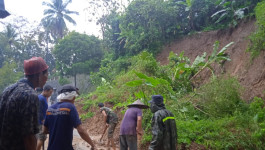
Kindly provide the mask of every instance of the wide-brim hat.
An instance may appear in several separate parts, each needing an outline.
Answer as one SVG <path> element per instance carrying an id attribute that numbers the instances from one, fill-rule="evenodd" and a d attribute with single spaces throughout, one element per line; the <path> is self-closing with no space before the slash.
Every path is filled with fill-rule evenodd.
<path id="1" fill-rule="evenodd" d="M 146 105 L 139 100 L 136 100 L 136 101 L 126 107 L 137 107 L 141 109 L 146 109 L 150 107 Z"/>

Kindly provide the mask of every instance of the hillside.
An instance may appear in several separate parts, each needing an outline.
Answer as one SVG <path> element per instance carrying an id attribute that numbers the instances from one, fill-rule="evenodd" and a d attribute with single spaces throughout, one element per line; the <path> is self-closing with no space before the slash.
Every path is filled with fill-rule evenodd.
<path id="1" fill-rule="evenodd" d="M 263 91 L 265 82 L 265 74 L 264 70 L 265 58 L 265 53 L 261 53 L 259 57 L 255 58 L 252 62 L 250 55 L 246 50 L 249 41 L 248 37 L 255 29 L 255 20 L 242 21 L 236 28 L 224 30 L 204 32 L 184 37 L 184 38 L 171 43 L 165 46 L 162 52 L 157 56 L 157 60 L 160 64 L 164 65 L 168 63 L 168 56 L 170 51 L 177 53 L 184 51 L 184 54 L 189 57 L 193 61 L 198 55 L 202 55 L 203 52 L 211 53 L 213 47 L 213 43 L 217 40 L 220 41 L 220 48 L 231 42 L 235 42 L 228 50 L 227 52 L 231 59 L 229 62 L 225 62 L 223 68 L 218 65 L 214 66 L 217 75 L 220 75 L 222 73 L 231 75 L 237 77 L 241 84 L 245 89 L 244 95 L 242 95 L 245 100 L 250 101 L 254 96 L 264 97 Z M 102 125 L 102 116 L 99 112 L 97 108 L 91 108 L 85 111 L 81 109 L 82 104 L 79 101 L 77 106 L 80 114 L 85 114 L 87 111 L 94 112 L 95 115 L 91 118 L 85 120 L 84 123 L 87 128 L 87 131 L 93 136 L 97 136 L 101 134 L 104 128 Z M 211 76 L 210 71 L 207 70 L 199 75 L 200 84 L 207 82 L 210 76 Z M 118 147 L 119 129 L 119 123 L 114 135 L 115 140 Z M 119 115 L 119 122 L 122 120 L 123 116 L 120 109 L 115 110 Z M 195 143 L 192 143 L 190 149 L 197 149 Z M 110 103 L 106 103 L 107 107 L 111 107 L 114 105 Z M 106 143 L 106 136 L 104 140 Z"/>
<path id="2" fill-rule="evenodd" d="M 202 55 L 204 51 L 208 53 L 206 54 L 210 54 L 213 48 L 213 43 L 218 40 L 220 43 L 220 48 L 233 41 L 234 43 L 228 50 L 227 52 L 231 59 L 231 61 L 225 62 L 223 68 L 215 66 L 216 72 L 218 75 L 222 72 L 237 77 L 241 84 L 245 89 L 243 97 L 247 101 L 251 100 L 254 96 L 264 97 L 265 74 L 265 70 L 264 66 L 265 62 L 265 53 L 261 52 L 260 56 L 251 61 L 250 53 L 246 52 L 247 47 L 249 42 L 248 37 L 255 29 L 255 20 L 250 20 L 242 21 L 237 27 L 224 30 L 213 31 L 197 33 L 193 35 L 187 36 L 181 39 L 171 43 L 163 48 L 163 51 L 157 56 L 157 60 L 163 65 L 167 64 L 169 62 L 167 58 L 170 51 L 178 54 L 184 50 L 184 55 L 190 57 L 192 62 L 198 55 Z M 200 78 L 203 83 L 210 75 L 210 71 L 202 73 Z"/>

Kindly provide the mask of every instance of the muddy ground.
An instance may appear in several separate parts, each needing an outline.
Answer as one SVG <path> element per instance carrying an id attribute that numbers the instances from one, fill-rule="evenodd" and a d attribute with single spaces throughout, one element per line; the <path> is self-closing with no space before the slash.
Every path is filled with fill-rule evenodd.
<path id="1" fill-rule="evenodd" d="M 91 148 L 91 146 L 82 139 L 79 135 L 75 129 L 74 131 L 73 142 L 73 146 L 74 150 L 90 150 Z M 90 135 L 90 136 L 95 143 L 97 147 L 98 150 L 107 150 L 106 142 L 99 142 L 99 140 L 101 136 L 99 135 Z M 45 150 L 47 149 L 48 145 L 48 140 L 46 140 L 45 145 Z M 119 147 L 116 147 L 117 150 L 119 150 Z"/>

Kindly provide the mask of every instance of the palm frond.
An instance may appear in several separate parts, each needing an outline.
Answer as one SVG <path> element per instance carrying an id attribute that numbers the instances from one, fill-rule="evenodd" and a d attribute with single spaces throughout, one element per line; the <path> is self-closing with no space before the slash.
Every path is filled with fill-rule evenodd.
<path id="1" fill-rule="evenodd" d="M 69 16 L 65 14 L 63 15 L 66 20 L 71 23 L 75 25 L 76 25 L 76 22 Z"/>
<path id="2" fill-rule="evenodd" d="M 79 12 L 73 11 L 71 11 L 66 9 L 64 10 L 65 14 L 74 14 L 79 15 Z"/>
<path id="3" fill-rule="evenodd" d="M 68 0 L 63 4 L 62 5 L 63 9 L 66 9 L 67 5 L 72 2 L 72 0 Z"/>
<path id="4" fill-rule="evenodd" d="M 44 11 L 44 15 L 52 14 L 56 14 L 56 11 L 52 9 L 45 9 Z"/>
<path id="5" fill-rule="evenodd" d="M 47 6 L 56 10 L 55 6 L 50 3 L 44 2 L 43 1 L 42 5 Z"/>

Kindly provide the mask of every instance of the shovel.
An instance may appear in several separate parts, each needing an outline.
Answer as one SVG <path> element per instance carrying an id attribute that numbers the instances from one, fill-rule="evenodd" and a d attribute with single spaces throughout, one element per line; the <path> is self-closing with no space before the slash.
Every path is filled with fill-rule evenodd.
<path id="1" fill-rule="evenodd" d="M 106 126 L 101 137 L 99 141 L 101 145 L 102 143 L 103 145 L 102 140 L 103 138 L 108 127 L 109 126 Z"/>

